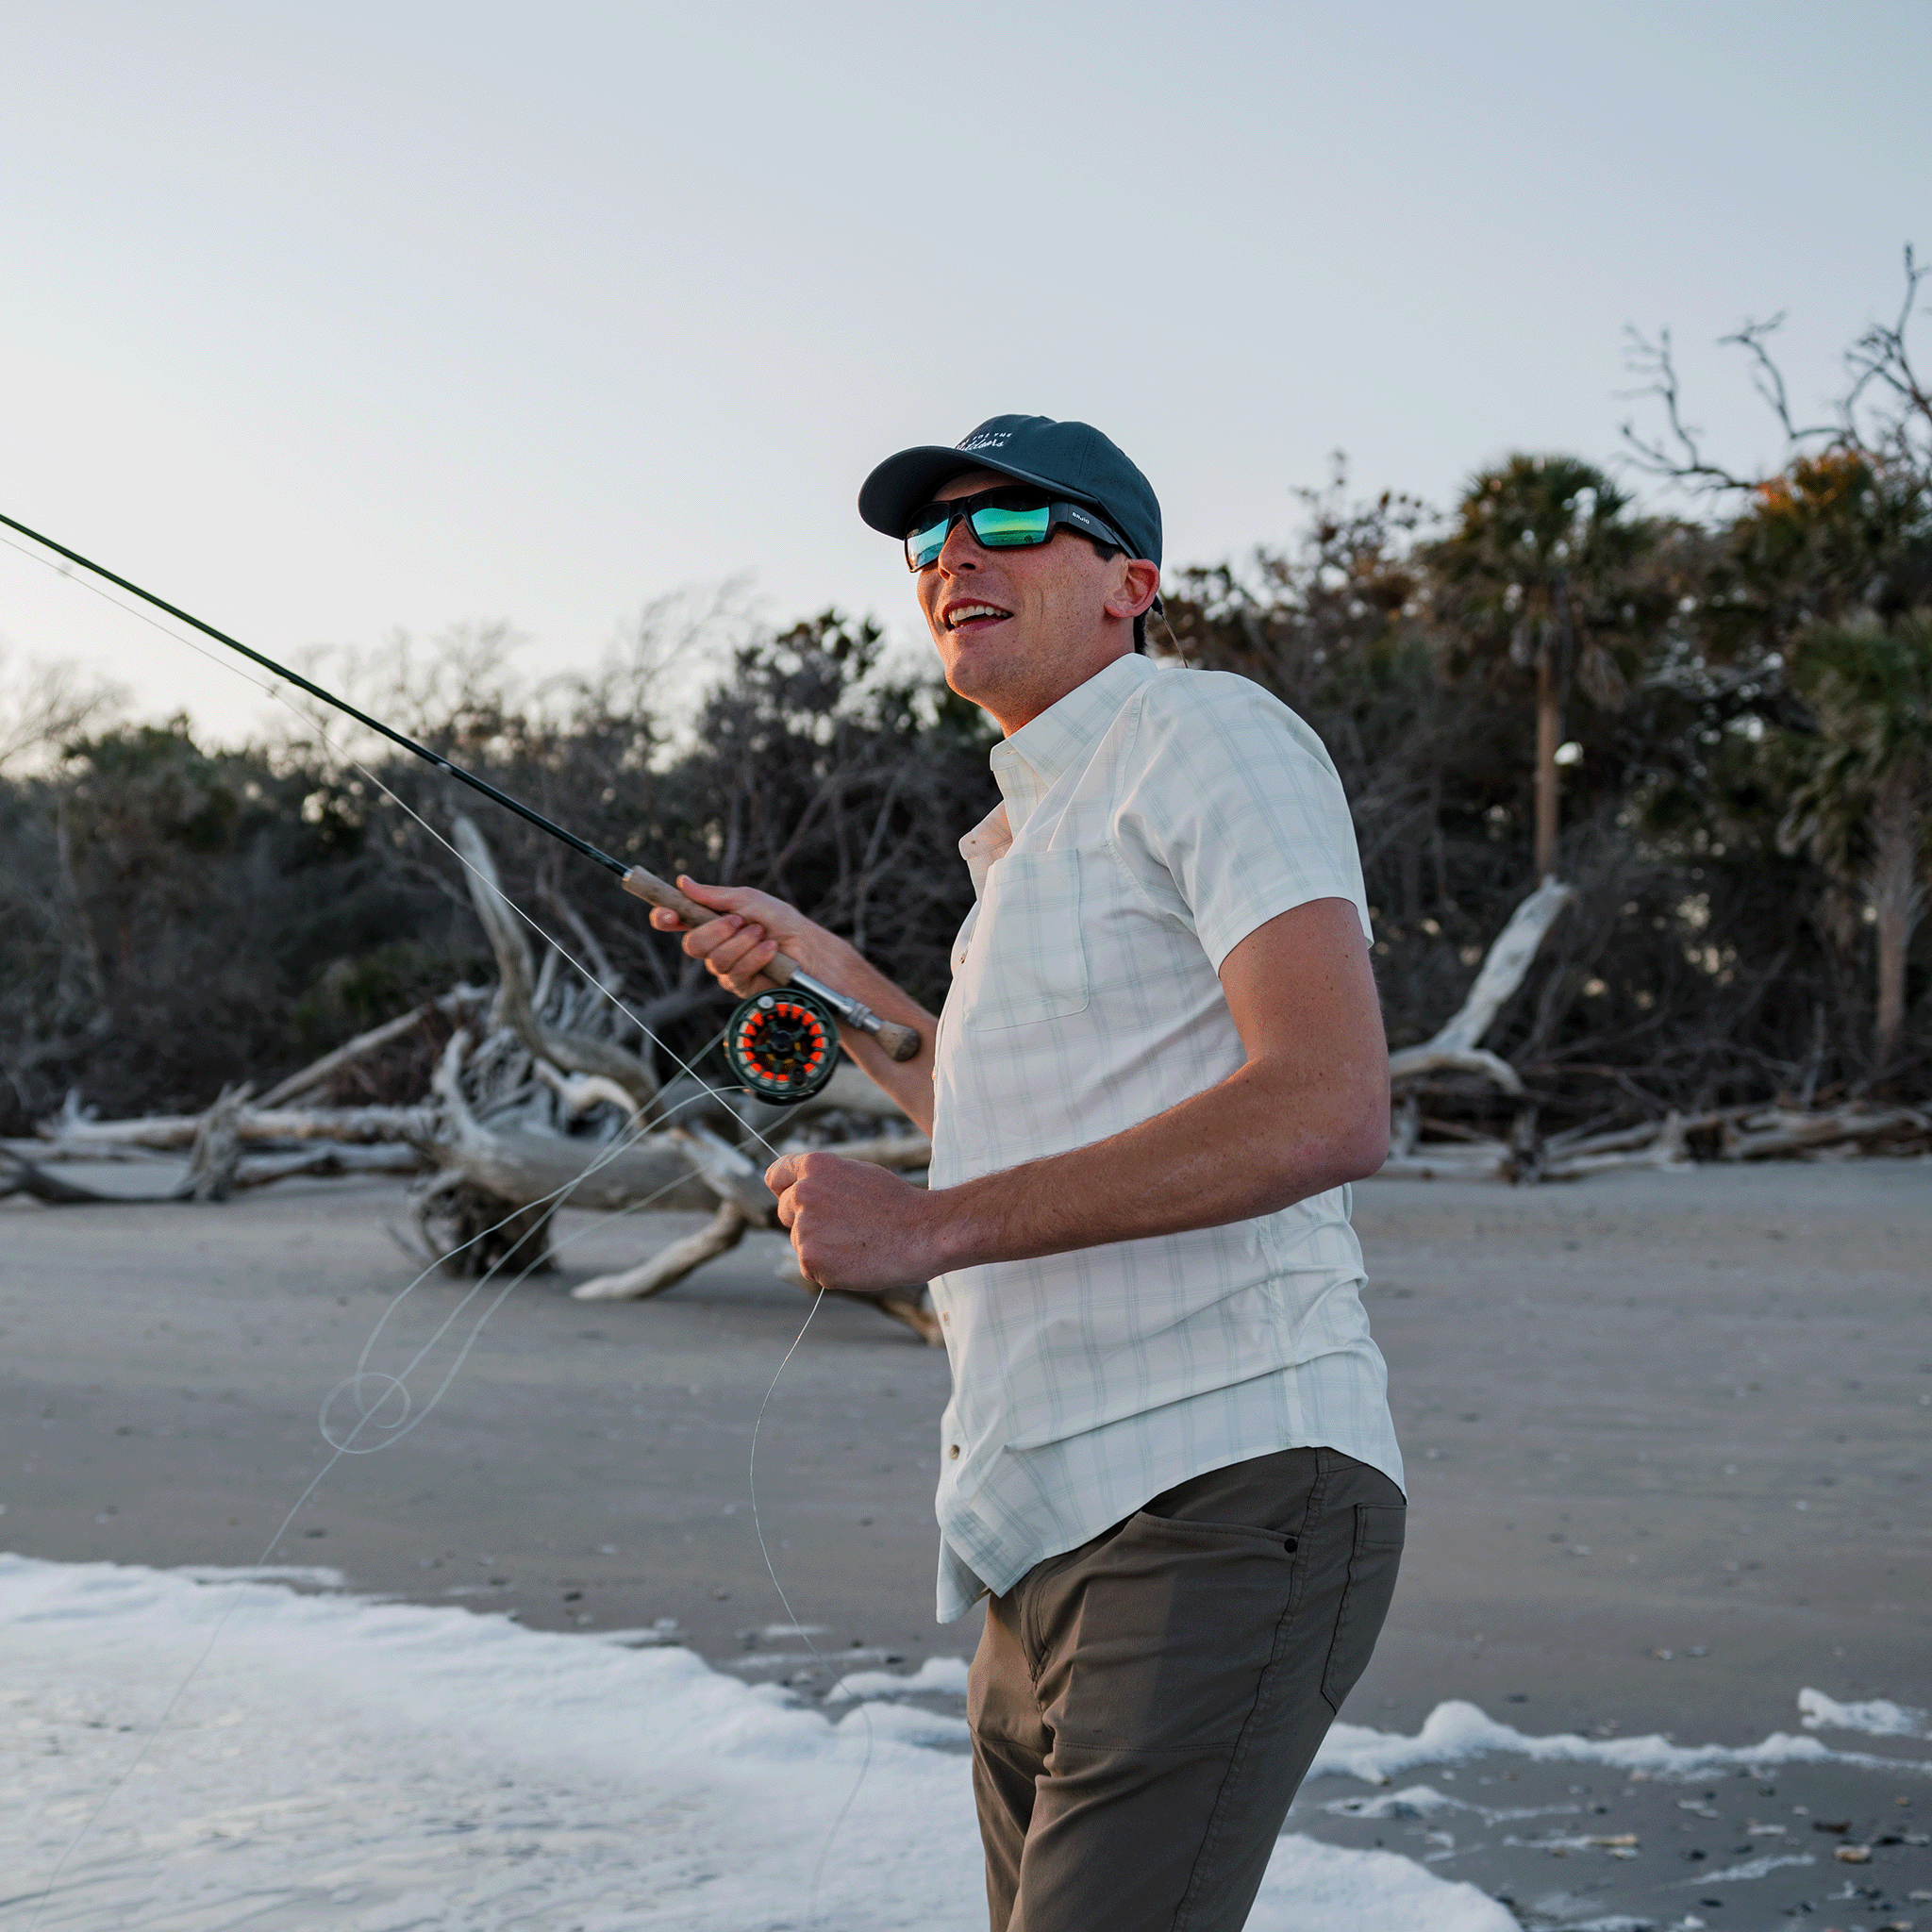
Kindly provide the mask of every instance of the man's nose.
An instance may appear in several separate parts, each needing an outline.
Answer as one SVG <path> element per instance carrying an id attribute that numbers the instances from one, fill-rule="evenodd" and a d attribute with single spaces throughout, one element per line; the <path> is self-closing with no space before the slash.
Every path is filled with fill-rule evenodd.
<path id="1" fill-rule="evenodd" d="M 970 519 L 961 517 L 949 530 L 937 561 L 943 572 L 950 575 L 978 567 L 982 549 L 973 533 Z"/>

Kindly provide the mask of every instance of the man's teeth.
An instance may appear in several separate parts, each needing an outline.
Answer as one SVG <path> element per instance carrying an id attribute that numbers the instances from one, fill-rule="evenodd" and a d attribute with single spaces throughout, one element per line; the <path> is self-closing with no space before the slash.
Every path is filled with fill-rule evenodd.
<path id="1" fill-rule="evenodd" d="M 1011 613 L 989 605 L 980 604 L 960 608 L 952 613 L 948 624 L 954 628 L 964 623 L 981 618 L 1008 618 Z"/>

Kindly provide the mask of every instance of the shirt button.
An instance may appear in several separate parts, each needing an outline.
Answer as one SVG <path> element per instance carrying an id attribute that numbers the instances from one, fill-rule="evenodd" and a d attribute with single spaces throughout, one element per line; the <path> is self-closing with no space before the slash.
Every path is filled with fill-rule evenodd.
<path id="1" fill-rule="evenodd" d="M 949 1459 L 958 1459 L 960 1454 L 960 1446 L 956 1443 L 948 1446 L 947 1453 Z"/>

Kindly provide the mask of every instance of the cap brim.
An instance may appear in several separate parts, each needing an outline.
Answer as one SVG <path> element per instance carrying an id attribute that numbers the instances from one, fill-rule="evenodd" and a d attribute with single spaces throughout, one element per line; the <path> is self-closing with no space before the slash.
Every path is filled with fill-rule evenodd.
<path id="1" fill-rule="evenodd" d="M 976 471 L 990 471 L 1046 490 L 1065 500 L 1078 502 L 1104 513 L 1104 507 L 1092 496 L 1009 463 L 950 447 L 924 446 L 900 452 L 880 463 L 868 476 L 859 492 L 858 507 L 862 520 L 873 529 L 895 539 L 904 539 L 913 513 L 932 500 L 936 491 L 954 477 Z"/>

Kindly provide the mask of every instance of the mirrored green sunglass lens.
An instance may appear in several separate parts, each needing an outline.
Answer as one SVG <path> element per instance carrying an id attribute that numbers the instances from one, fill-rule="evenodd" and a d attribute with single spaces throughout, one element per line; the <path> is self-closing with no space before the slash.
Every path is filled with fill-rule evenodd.
<path id="1" fill-rule="evenodd" d="M 970 519 L 975 536 L 982 544 L 991 547 L 1037 544 L 1045 541 L 1050 532 L 1050 509 L 1046 505 L 1031 508 L 1018 509 L 991 506 L 976 510 Z"/>
<path id="2" fill-rule="evenodd" d="M 941 522 L 909 532 L 905 540 L 908 562 L 916 569 L 924 568 L 936 560 L 943 547 L 950 528 L 950 523 Z"/>

